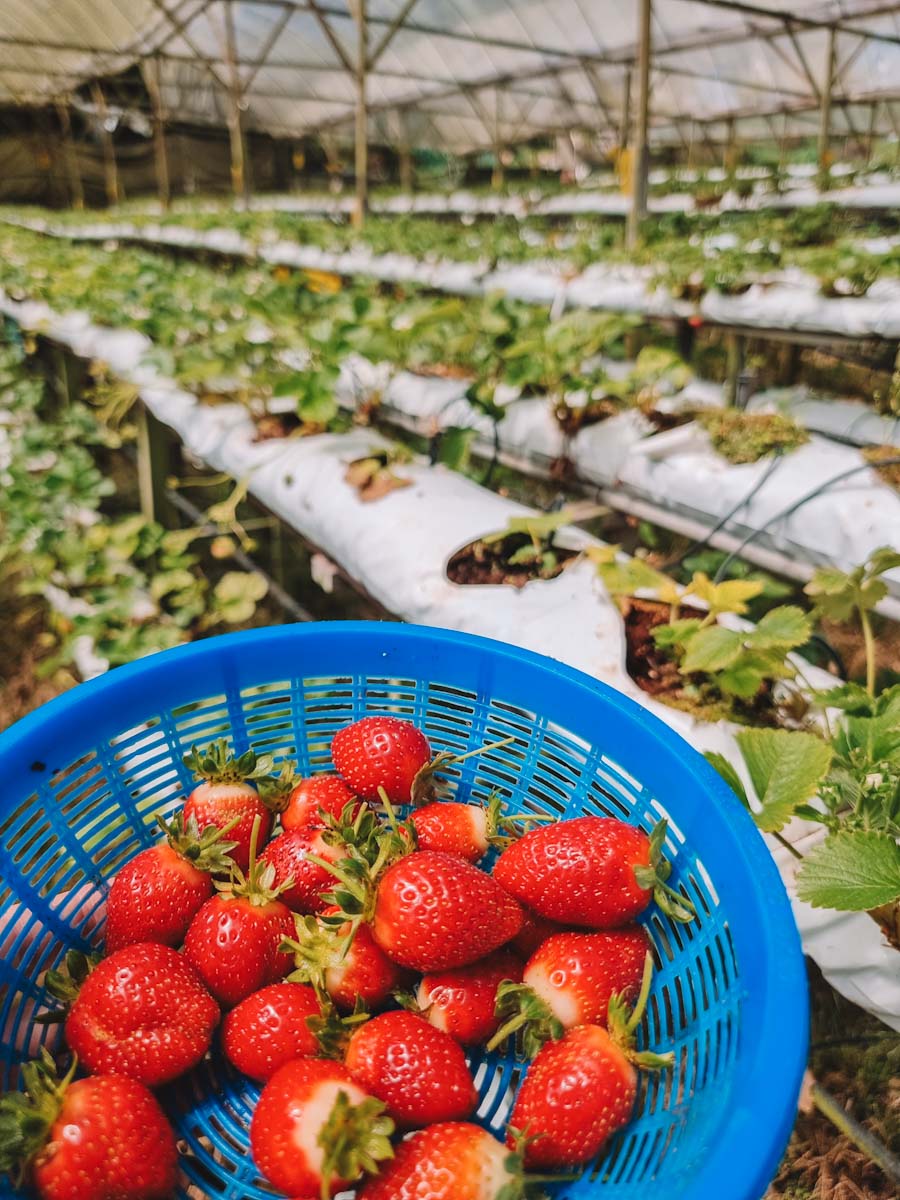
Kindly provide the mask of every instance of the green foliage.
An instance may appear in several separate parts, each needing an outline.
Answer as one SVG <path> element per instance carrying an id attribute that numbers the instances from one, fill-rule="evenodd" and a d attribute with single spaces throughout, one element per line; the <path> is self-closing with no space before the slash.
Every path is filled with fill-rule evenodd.
<path id="1" fill-rule="evenodd" d="M 831 835 L 806 855 L 797 875 L 797 891 L 799 898 L 816 907 L 829 908 L 846 911 L 865 911 L 892 903 L 900 897 L 900 846 L 894 837 L 870 831 L 844 831 Z"/>
<path id="2" fill-rule="evenodd" d="M 100 473 L 89 448 L 105 443 L 105 431 L 91 411 L 79 404 L 66 405 L 53 420 L 42 413 L 43 391 L 40 381 L 25 374 L 17 352 L 7 349 L 0 351 L 0 407 L 4 413 L 0 453 L 0 569 L 20 595 L 51 599 L 47 621 L 54 648 L 41 664 L 45 674 L 71 663 L 80 639 L 89 638 L 99 656 L 116 665 L 177 644 L 216 624 L 248 621 L 267 586 L 259 576 L 240 573 L 224 577 L 213 589 L 190 549 L 197 531 L 167 531 L 136 513 L 108 515 L 103 508 L 115 485 Z"/>
<path id="3" fill-rule="evenodd" d="M 788 822 L 798 808 L 813 798 L 831 763 L 832 749 L 826 742 L 812 734 L 796 731 L 761 729 L 747 729 L 738 733 L 736 737 L 762 810 L 754 814 L 757 824 L 765 831 L 778 831 Z"/>

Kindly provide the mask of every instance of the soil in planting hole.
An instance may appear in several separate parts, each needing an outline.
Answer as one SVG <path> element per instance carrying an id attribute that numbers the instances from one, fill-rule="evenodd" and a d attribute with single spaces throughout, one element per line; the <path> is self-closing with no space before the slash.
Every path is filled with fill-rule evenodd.
<path id="1" fill-rule="evenodd" d="M 487 544 L 482 541 L 473 542 L 455 553 L 447 563 L 446 574 L 450 582 L 466 586 L 493 585 L 505 585 L 520 588 L 535 580 L 548 580 L 556 577 L 578 557 L 578 552 L 555 546 L 551 550 L 555 561 L 553 565 L 537 563 L 510 564 L 509 558 L 522 548 L 530 545 L 530 539 L 525 535 L 514 534 L 495 543 Z"/>
<path id="2" fill-rule="evenodd" d="M 5 620 L 0 625 L 0 732 L 21 718 L 75 684 L 77 680 L 66 670 L 56 671 L 48 677 L 41 677 L 40 664 L 46 652 L 41 650 L 38 640 L 44 629 L 43 614 L 39 606 L 32 601 L 27 605 L 12 595 L 6 594 L 1 597 Z"/>
<path id="3" fill-rule="evenodd" d="M 752 700 L 730 707 L 713 698 L 706 700 L 687 691 L 684 677 L 679 672 L 676 664 L 653 640 L 653 629 L 672 620 L 672 613 L 669 606 L 658 601 L 629 597 L 620 601 L 626 636 L 626 669 L 633 680 L 643 691 L 674 707 L 689 710 L 712 721 L 727 715 L 736 720 L 768 725 L 775 723 L 776 714 L 773 708 L 770 691 L 764 687 Z M 705 618 L 705 611 L 683 604 L 675 615 L 679 618 Z"/>

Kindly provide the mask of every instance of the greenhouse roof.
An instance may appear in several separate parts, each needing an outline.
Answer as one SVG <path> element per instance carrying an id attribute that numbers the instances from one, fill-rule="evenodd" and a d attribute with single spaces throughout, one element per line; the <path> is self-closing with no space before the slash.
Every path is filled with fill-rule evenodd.
<path id="1" fill-rule="evenodd" d="M 352 135 L 359 63 L 365 57 L 370 141 L 430 145 L 458 152 L 508 145 L 541 135 L 579 131 L 613 142 L 619 135 L 637 51 L 640 4 L 615 0 L 0 0 L 0 100 L 24 105 L 59 100 L 93 78 L 115 75 L 136 64 L 159 85 L 163 107 L 183 121 L 223 124 L 230 94 L 239 93 L 246 127 L 284 136 L 329 130 L 342 139 Z M 742 141 L 814 134 L 833 53 L 833 133 L 900 134 L 900 5 L 867 0 L 760 0 L 653 0 L 650 141 L 684 146 L 694 140 L 722 141 L 733 122 Z M 364 40 L 360 42 L 359 4 L 365 7 Z M 134 90 L 134 106 L 146 105 L 146 96 Z"/>

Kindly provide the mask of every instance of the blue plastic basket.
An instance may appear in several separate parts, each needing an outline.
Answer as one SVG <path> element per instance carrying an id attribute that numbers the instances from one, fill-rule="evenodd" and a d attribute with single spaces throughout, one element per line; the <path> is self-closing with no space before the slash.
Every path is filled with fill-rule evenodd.
<path id="1" fill-rule="evenodd" d="M 637 1116 L 580 1180 L 556 1186 L 556 1197 L 643 1200 L 759 1200 L 776 1166 L 792 1125 L 807 1045 L 807 992 L 798 937 L 781 881 L 760 836 L 734 797 L 699 755 L 657 719 L 606 686 L 557 662 L 492 641 L 445 631 L 392 624 L 329 623 L 232 634 L 156 655 L 77 688 L 16 725 L 0 738 L 0 1051 L 5 1089 L 27 1044 L 60 1036 L 31 1023 L 32 1008 L 46 998 L 35 980 L 70 948 L 99 942 L 97 911 L 109 879 L 124 862 L 157 839 L 154 813 L 174 810 L 192 781 L 181 760 L 189 745 L 228 735 L 239 752 L 250 746 L 297 759 L 302 772 L 329 769 L 329 741 L 337 728 L 368 713 L 395 712 L 424 728 L 434 748 L 463 751 L 513 735 L 516 742 L 462 763 L 453 780 L 462 797 L 485 798 L 494 787 L 509 797 L 509 811 L 612 815 L 649 829 L 662 817 L 668 818 L 672 882 L 694 901 L 699 915 L 691 925 L 675 925 L 653 909 L 644 919 L 659 961 L 641 1042 L 676 1051 L 675 1069 L 640 1079 Z M 249 1121 L 258 1090 L 216 1054 L 192 1074 L 165 1089 L 162 1097 L 185 1149 L 181 1197 L 191 1186 L 221 1200 L 249 1200 L 273 1195 L 259 1182 L 246 1146 Z M 506 1119 L 521 1066 L 500 1055 L 475 1056 L 480 1122 L 499 1133 Z"/>

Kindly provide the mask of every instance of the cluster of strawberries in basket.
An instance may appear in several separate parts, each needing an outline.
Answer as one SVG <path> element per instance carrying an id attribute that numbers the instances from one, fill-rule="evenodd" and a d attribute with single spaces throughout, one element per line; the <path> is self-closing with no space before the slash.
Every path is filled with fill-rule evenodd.
<path id="1" fill-rule="evenodd" d="M 435 773 L 467 756 L 435 755 L 421 730 L 395 717 L 374 715 L 344 727 L 332 739 L 334 773 L 298 779 L 288 763 L 275 775 L 269 756 L 231 755 L 224 740 L 187 756 L 198 783 L 157 844 L 133 857 L 114 877 L 107 897 L 104 957 L 67 954 L 66 969 L 47 972 L 43 986 L 60 1004 L 42 1018 L 62 1020 L 71 1064 L 62 1080 L 49 1053 L 22 1067 L 24 1089 L 0 1098 L 0 1166 L 47 1200 L 165 1200 L 176 1190 L 178 1155 L 174 1134 L 153 1091 L 191 1070 L 209 1053 L 217 1030 L 222 1053 L 236 1070 L 263 1085 L 250 1125 L 249 1150 L 262 1177 L 295 1200 L 323 1200 L 355 1185 L 360 1200 L 515 1200 L 533 1183 L 586 1163 L 632 1115 L 639 1067 L 665 1068 L 671 1057 L 636 1050 L 635 1037 L 650 991 L 652 960 L 647 934 L 635 920 L 654 899 L 675 920 L 691 920 L 690 902 L 666 883 L 670 868 L 661 855 L 665 823 L 648 834 L 618 819 L 588 816 L 562 821 L 535 815 L 505 816 L 499 795 L 482 804 L 440 798 Z M 472 1121 L 479 1099 L 466 1051 L 507 1049 L 528 1060 L 509 1110 L 504 1142 Z M 489 872 L 478 865 L 493 847 L 500 851 Z"/>

